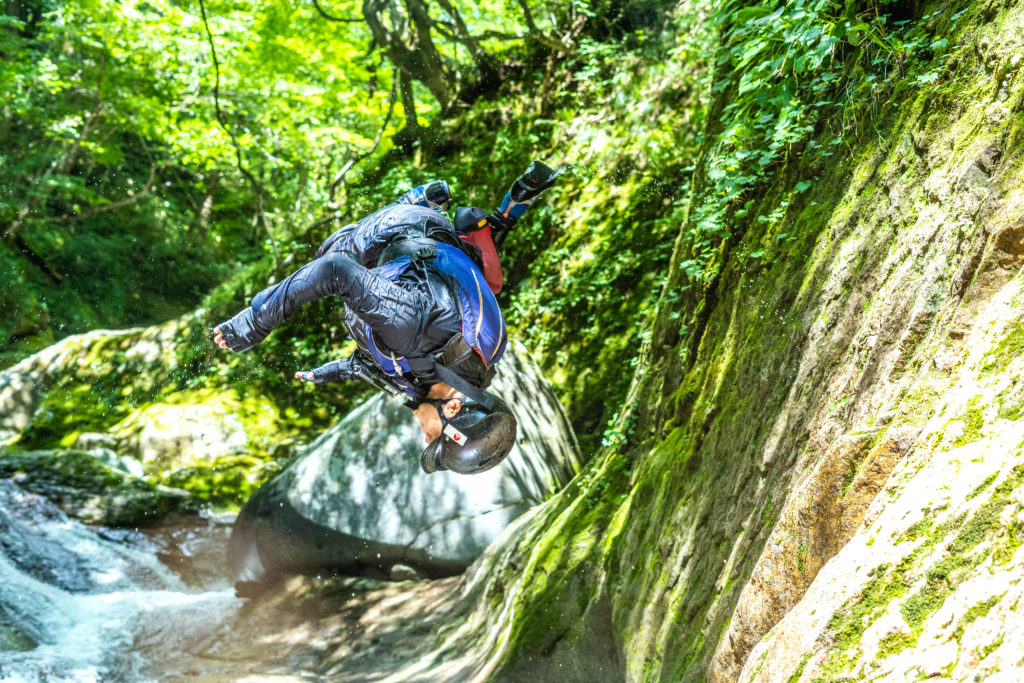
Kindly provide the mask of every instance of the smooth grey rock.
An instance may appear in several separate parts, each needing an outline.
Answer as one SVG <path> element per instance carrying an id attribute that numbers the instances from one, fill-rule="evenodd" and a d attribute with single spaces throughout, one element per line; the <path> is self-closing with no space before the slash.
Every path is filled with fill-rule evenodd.
<path id="1" fill-rule="evenodd" d="M 82 450 L 88 450 L 105 449 L 116 450 L 118 445 L 117 440 L 113 435 L 95 432 L 82 432 L 77 435 L 74 442 L 73 447 Z"/>
<path id="2" fill-rule="evenodd" d="M 306 448 L 275 478 L 263 486 L 241 510 L 229 544 L 229 560 L 240 592 L 261 587 L 283 572 L 308 572 L 328 569 L 387 578 L 395 565 L 404 564 L 427 576 L 451 575 L 463 571 L 510 522 L 566 484 L 580 467 L 578 448 L 564 412 L 551 389 L 521 349 L 508 348 L 491 389 L 510 404 L 519 422 L 517 444 L 503 463 L 489 471 L 470 476 L 444 472 L 427 475 L 419 467 L 419 456 L 425 445 L 418 423 L 402 402 L 379 395 L 360 406 Z"/>

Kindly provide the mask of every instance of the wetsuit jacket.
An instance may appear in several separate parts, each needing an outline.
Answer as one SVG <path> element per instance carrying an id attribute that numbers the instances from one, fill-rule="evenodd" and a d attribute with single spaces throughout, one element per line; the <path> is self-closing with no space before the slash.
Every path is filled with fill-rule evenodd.
<path id="1" fill-rule="evenodd" d="M 353 363 L 359 361 L 372 363 L 371 343 L 386 356 L 405 357 L 411 370 L 397 384 L 415 398 L 424 398 L 432 385 L 440 381 L 433 370 L 433 356 L 462 331 L 460 306 L 447 278 L 425 260 L 416 260 L 395 281 L 379 276 L 378 261 L 388 246 L 415 238 L 421 243 L 439 241 L 458 247 L 479 265 L 480 253 L 458 238 L 450 221 L 438 209 L 407 203 L 417 190 L 413 190 L 397 202 L 335 232 L 317 251 L 318 258 L 255 296 L 251 307 L 220 326 L 231 349 L 238 351 L 251 347 L 288 319 L 300 305 L 331 294 L 344 301 L 346 326 L 360 349 L 356 357 L 335 361 L 314 371 L 314 382 L 328 382 L 356 377 Z M 491 377 L 480 368 L 452 368 L 478 386 L 485 386 Z"/>

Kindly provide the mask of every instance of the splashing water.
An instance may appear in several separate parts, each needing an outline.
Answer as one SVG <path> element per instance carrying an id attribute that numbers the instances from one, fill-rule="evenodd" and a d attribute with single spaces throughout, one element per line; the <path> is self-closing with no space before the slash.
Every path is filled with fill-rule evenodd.
<path id="1" fill-rule="evenodd" d="M 102 537 L 97 531 L 71 519 L 39 497 L 26 493 L 9 481 L 0 481 L 0 598 L 0 681 L 95 681 L 139 679 L 148 657 L 154 650 L 180 647 L 183 640 L 197 636 L 195 629 L 209 623 L 211 614 L 236 612 L 242 602 L 235 598 L 226 578 L 213 590 L 190 587 L 157 560 L 152 548 L 139 547 Z"/>

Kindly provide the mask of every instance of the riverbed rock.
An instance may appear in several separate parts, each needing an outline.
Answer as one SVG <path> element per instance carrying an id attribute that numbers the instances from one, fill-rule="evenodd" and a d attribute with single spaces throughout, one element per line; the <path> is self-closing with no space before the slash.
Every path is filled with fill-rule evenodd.
<path id="1" fill-rule="evenodd" d="M 206 396 L 203 403 L 184 402 L 176 404 L 157 403 L 135 413 L 112 429 L 119 436 L 121 448 L 145 463 L 157 463 L 164 465 L 200 460 L 211 460 L 228 455 L 244 452 L 249 440 L 244 426 L 234 410 L 236 402 Z"/>
<path id="2" fill-rule="evenodd" d="M 57 505 L 66 514 L 84 521 L 111 526 L 134 526 L 150 524 L 173 513 L 189 509 L 192 504 L 188 492 L 152 484 L 112 465 L 121 460 L 112 452 L 63 449 L 32 451 L 0 449 L 0 477 L 12 479 L 24 489 L 43 496 Z"/>
<path id="3" fill-rule="evenodd" d="M 258 588 L 285 572 L 306 572 L 330 569 L 387 578 L 398 564 L 433 577 L 457 574 L 466 568 L 511 521 L 565 485 L 579 468 L 578 449 L 561 407 L 549 386 L 522 350 L 509 349 L 491 389 L 511 405 L 520 423 L 516 446 L 501 466 L 471 477 L 444 471 L 427 476 L 419 467 L 419 455 L 425 444 L 418 424 L 402 401 L 378 395 L 361 406 L 303 450 L 290 465 L 255 494 L 240 512 L 229 546 L 229 558 L 240 592 Z"/>

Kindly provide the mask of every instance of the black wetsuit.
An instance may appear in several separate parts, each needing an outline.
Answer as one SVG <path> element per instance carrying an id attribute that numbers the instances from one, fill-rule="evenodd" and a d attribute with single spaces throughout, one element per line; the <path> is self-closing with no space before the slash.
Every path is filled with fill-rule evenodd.
<path id="1" fill-rule="evenodd" d="M 408 203 L 418 187 L 395 203 L 335 232 L 317 251 L 318 258 L 256 295 L 250 307 L 220 326 L 230 349 L 241 352 L 263 340 L 272 329 L 284 323 L 300 305 L 332 294 L 344 301 L 346 326 L 360 350 L 350 358 L 334 361 L 312 371 L 317 383 L 356 378 L 354 363 L 371 363 L 370 341 L 386 356 L 404 357 L 410 368 L 398 386 L 415 398 L 424 398 L 432 385 L 440 381 L 433 368 L 433 357 L 461 332 L 461 310 L 449 280 L 426 260 L 413 259 L 412 265 L 393 281 L 378 274 L 396 244 L 427 245 L 440 241 L 458 247 L 479 265 L 479 252 L 458 237 L 452 224 L 440 210 Z M 494 372 L 469 358 L 463 367 L 451 368 L 477 386 L 486 386 Z M 373 340 L 367 339 L 367 325 L 372 332 Z"/>

